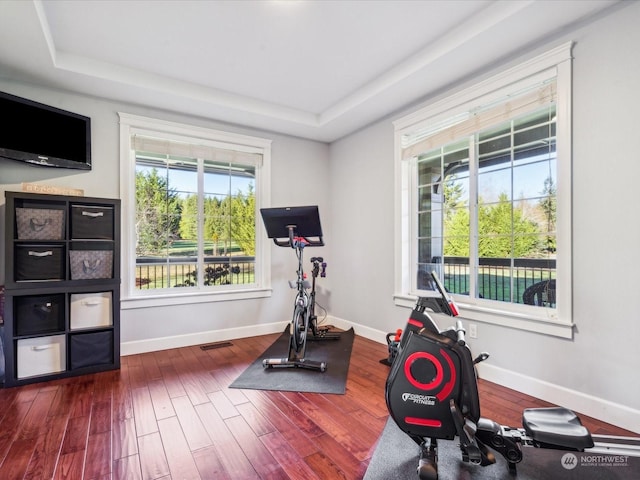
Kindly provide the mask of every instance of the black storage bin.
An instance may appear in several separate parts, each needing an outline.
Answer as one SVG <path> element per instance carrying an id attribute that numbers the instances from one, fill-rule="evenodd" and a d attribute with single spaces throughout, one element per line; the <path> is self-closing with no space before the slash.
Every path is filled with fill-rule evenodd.
<path id="1" fill-rule="evenodd" d="M 65 327 L 65 317 L 64 312 L 65 298 L 65 294 L 55 294 L 53 295 L 38 295 L 20 296 L 14 297 L 14 316 L 15 334 L 19 336 L 64 331 Z"/>
<path id="2" fill-rule="evenodd" d="M 83 367 L 113 363 L 113 331 L 102 331 L 100 332 L 76 334 L 70 336 L 70 368 L 75 369 Z"/>
<path id="3" fill-rule="evenodd" d="M 71 239 L 100 239 L 113 240 L 114 236 L 114 211 L 113 207 L 92 206 L 80 205 L 72 205 L 71 210 Z"/>
<path id="4" fill-rule="evenodd" d="M 60 245 L 15 245 L 15 281 L 35 281 L 58 280 L 64 280 L 65 276 L 65 260 L 64 247 Z"/>

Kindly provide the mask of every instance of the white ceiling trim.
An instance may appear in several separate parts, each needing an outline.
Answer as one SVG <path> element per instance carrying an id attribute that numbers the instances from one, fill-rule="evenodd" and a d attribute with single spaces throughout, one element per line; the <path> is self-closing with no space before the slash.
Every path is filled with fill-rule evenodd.
<path id="1" fill-rule="evenodd" d="M 544 45 L 571 40 L 570 33 L 616 8 L 624 8 L 631 3 L 618 0 L 481 0 L 363 1 L 325 2 L 318 0 L 296 3 L 309 8 L 277 13 L 264 7 L 269 1 L 232 2 L 209 2 L 167 0 L 159 10 L 146 0 L 131 1 L 131 11 L 112 1 L 89 2 L 29 0 L 0 0 L 0 77 L 10 82 L 31 84 L 159 110 L 327 142 L 332 142 L 382 118 L 388 117 L 466 84 L 471 78 L 482 79 L 507 61 L 536 52 Z M 181 21 L 173 36 L 153 38 L 153 32 L 137 25 L 161 25 L 167 30 L 174 15 Z M 184 34 L 192 21 L 202 33 L 211 25 L 211 37 Z M 207 63 L 198 64 L 199 49 L 206 49 L 204 57 Z"/>
<path id="2" fill-rule="evenodd" d="M 41 0 L 34 0 L 40 23 L 54 67 L 58 69 L 124 84 L 176 95 L 224 107 L 243 110 L 252 113 L 310 126 L 318 127 L 322 125 L 319 121 L 318 116 L 304 111 L 298 110 L 208 87 L 111 63 L 95 60 L 90 58 L 58 51 L 53 40 L 47 18 Z"/>
<path id="3" fill-rule="evenodd" d="M 533 0 L 494 3 L 477 15 L 468 19 L 446 35 L 400 63 L 384 74 L 375 79 L 345 98 L 318 114 L 287 107 L 208 87 L 116 64 L 101 61 L 61 51 L 56 48 L 44 8 L 41 0 L 34 0 L 34 4 L 53 65 L 57 69 L 124 84 L 158 91 L 216 105 L 312 127 L 320 128 L 334 121 L 418 72 L 425 69 L 435 61 L 450 53 L 458 47 L 471 41 L 480 34 L 506 20 L 531 5 Z"/>
<path id="4" fill-rule="evenodd" d="M 467 20 L 432 44 L 425 46 L 421 51 L 405 60 L 342 101 L 329 108 L 320 115 L 320 125 L 324 125 L 347 113 L 354 108 L 367 101 L 418 72 L 425 69 L 435 61 L 450 53 L 460 46 L 470 42 L 480 34 L 521 11 L 531 4 L 533 0 L 514 2 L 501 2 L 495 3 L 477 15 Z"/>

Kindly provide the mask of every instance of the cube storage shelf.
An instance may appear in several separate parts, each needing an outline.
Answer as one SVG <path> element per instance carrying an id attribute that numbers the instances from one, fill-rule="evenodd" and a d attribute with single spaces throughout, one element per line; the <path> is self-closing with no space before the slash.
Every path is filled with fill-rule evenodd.
<path id="1" fill-rule="evenodd" d="M 5 272 L 4 339 L 5 369 L 4 386 L 8 387 L 120 368 L 120 200 L 112 199 L 5 192 Z"/>

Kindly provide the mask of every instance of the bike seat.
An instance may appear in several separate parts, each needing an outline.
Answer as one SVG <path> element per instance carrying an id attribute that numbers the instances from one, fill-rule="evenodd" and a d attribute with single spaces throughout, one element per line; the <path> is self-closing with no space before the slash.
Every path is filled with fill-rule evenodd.
<path id="1" fill-rule="evenodd" d="M 568 409 L 561 407 L 552 407 L 550 408 L 535 408 L 525 409 L 523 413 L 523 426 L 526 432 L 535 442 L 539 443 L 544 447 L 560 447 L 582 451 L 586 448 L 592 448 L 594 445 L 591 435 L 587 429 L 582 425 L 580 420 L 574 412 Z"/>

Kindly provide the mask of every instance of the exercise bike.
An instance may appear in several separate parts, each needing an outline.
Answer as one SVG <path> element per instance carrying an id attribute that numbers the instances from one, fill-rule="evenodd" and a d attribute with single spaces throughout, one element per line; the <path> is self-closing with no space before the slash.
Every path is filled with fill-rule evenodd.
<path id="1" fill-rule="evenodd" d="M 523 428 L 513 428 L 500 425 L 492 420 L 481 417 L 475 365 L 489 357 L 486 352 L 473 359 L 465 340 L 465 331 L 461 321 L 457 320 L 455 326 L 443 331 L 439 329 L 433 320 L 426 312 L 425 308 L 454 317 L 458 315 L 457 307 L 440 282 L 436 274 L 431 272 L 439 297 L 419 298 L 410 316 L 397 348 L 386 384 L 385 395 L 387 406 L 391 416 L 400 429 L 419 445 L 418 476 L 421 480 L 438 480 L 437 459 L 438 440 L 453 440 L 457 436 L 463 461 L 484 467 L 496 463 L 494 452 L 501 454 L 507 462 L 509 473 L 516 476 L 516 465 L 523 460 L 522 448 L 526 447 L 639 457 L 640 449 L 637 439 L 593 435 L 583 426 L 576 413 L 562 407 L 524 409 L 522 418 Z"/>
<path id="2" fill-rule="evenodd" d="M 296 280 L 289 282 L 290 287 L 296 289 L 296 293 L 292 320 L 290 326 L 289 352 L 287 358 L 267 358 L 262 361 L 264 369 L 276 367 L 294 367 L 322 371 L 326 371 L 327 363 L 310 360 L 306 358 L 307 340 L 338 340 L 340 335 L 318 327 L 315 312 L 315 281 L 320 272 L 320 267 L 325 273 L 326 265 L 322 257 L 313 257 L 311 261 L 313 265 L 312 278 L 312 283 L 306 280 L 303 265 L 303 254 L 306 247 L 324 246 L 317 205 L 312 207 L 293 207 L 260 209 L 269 238 L 273 239 L 275 244 L 282 247 L 290 247 L 295 250 L 298 261 L 298 267 L 296 273 Z"/>

